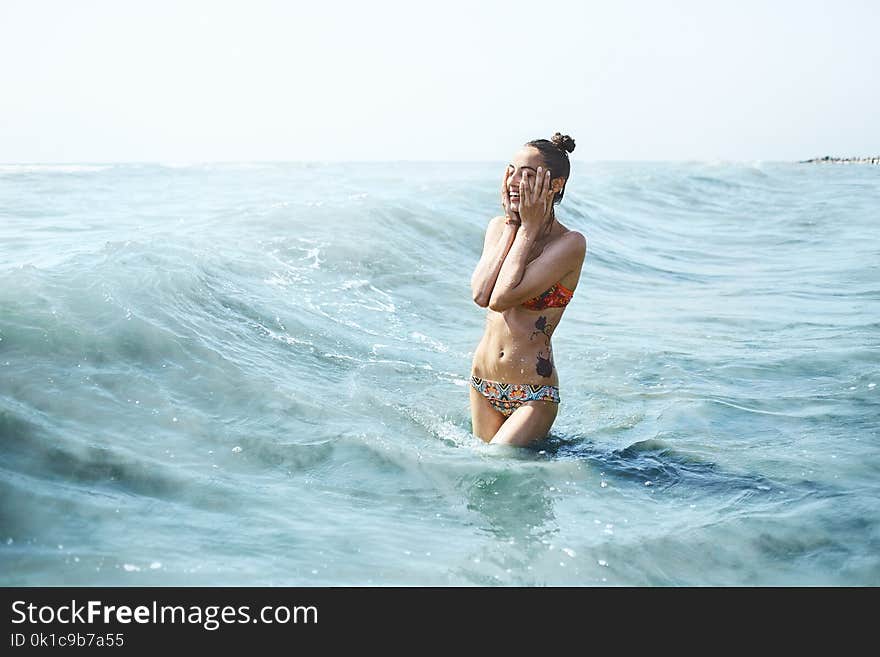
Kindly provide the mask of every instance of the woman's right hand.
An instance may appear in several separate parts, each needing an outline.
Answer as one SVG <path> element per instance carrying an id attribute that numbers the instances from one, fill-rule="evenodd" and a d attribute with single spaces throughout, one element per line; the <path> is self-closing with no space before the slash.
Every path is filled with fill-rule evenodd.
<path id="1" fill-rule="evenodd" d="M 518 212 L 511 209 L 510 205 L 508 181 L 513 172 L 512 166 L 508 166 L 505 170 L 502 181 L 501 192 L 501 199 L 502 207 L 507 218 L 508 223 L 521 223 L 521 219 Z"/>

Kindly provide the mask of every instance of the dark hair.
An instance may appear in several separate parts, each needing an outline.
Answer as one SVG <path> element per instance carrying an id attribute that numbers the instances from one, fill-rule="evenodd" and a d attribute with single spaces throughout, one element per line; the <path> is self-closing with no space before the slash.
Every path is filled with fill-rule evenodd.
<path id="1" fill-rule="evenodd" d="M 570 173 L 570 164 L 568 154 L 575 149 L 575 141 L 569 136 L 556 132 L 550 140 L 544 139 L 538 139 L 527 142 L 524 146 L 530 146 L 536 148 L 541 154 L 546 166 L 550 169 L 552 178 L 563 177 L 568 180 Z M 557 204 L 562 200 L 565 189 L 565 183 L 562 188 L 554 197 L 553 204 Z"/>

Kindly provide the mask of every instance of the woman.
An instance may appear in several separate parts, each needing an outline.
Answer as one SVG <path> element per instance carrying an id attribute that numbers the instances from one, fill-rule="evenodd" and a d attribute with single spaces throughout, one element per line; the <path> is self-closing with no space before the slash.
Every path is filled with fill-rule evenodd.
<path id="1" fill-rule="evenodd" d="M 562 198 L 570 170 L 568 155 L 576 146 L 570 137 L 556 133 L 551 140 L 541 139 L 528 142 L 515 154 L 502 179 L 501 198 L 505 214 L 491 220 L 486 231 L 482 255 L 471 279 L 473 299 L 479 306 L 488 308 L 485 332 L 474 354 L 472 365 L 470 395 L 473 433 L 486 442 L 519 446 L 532 445 L 546 437 L 556 417 L 560 400 L 558 376 L 552 352 L 551 338 L 577 285 L 586 251 L 586 238 L 579 232 L 566 228 L 556 219 L 554 207 Z"/>

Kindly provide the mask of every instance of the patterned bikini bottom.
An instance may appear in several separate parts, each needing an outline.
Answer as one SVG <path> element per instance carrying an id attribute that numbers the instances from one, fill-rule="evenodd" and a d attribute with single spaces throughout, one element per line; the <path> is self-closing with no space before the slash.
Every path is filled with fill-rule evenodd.
<path id="1" fill-rule="evenodd" d="M 490 380 L 471 375 L 471 385 L 486 398 L 493 407 L 505 416 L 509 416 L 520 406 L 525 402 L 539 400 L 560 403 L 559 386 L 547 385 L 506 383 Z"/>

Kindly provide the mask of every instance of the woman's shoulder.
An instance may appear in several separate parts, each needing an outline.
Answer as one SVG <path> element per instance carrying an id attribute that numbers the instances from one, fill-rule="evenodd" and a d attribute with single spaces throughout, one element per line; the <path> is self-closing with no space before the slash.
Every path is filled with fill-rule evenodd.
<path id="1" fill-rule="evenodd" d="M 501 216 L 495 216 L 491 218 L 486 225 L 486 230 L 490 231 L 498 229 L 505 219 L 503 215 Z"/>
<path id="2" fill-rule="evenodd" d="M 486 237 L 494 235 L 500 236 L 503 231 L 504 226 L 507 216 L 501 215 L 492 218 L 488 223 L 486 229 Z"/>
<path id="3" fill-rule="evenodd" d="M 563 229 L 542 246 L 539 253 L 532 257 L 530 262 L 547 253 L 554 260 L 563 261 L 570 264 L 572 269 L 579 268 L 585 259 L 586 245 L 586 237 L 580 232 L 563 227 Z"/>
<path id="4" fill-rule="evenodd" d="M 585 254 L 587 245 L 587 237 L 582 233 L 576 230 L 566 228 L 557 238 L 561 247 L 563 244 L 572 249 L 576 254 L 578 253 L 582 256 Z"/>
<path id="5" fill-rule="evenodd" d="M 565 242 L 565 259 L 571 267 L 571 270 L 560 280 L 560 284 L 573 291 L 577 288 L 581 274 L 581 269 L 585 260 L 587 243 L 587 239 L 585 235 L 578 231 L 568 229 L 556 239 Z"/>

